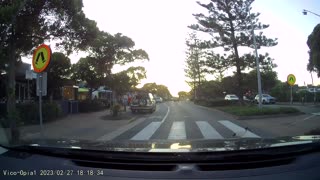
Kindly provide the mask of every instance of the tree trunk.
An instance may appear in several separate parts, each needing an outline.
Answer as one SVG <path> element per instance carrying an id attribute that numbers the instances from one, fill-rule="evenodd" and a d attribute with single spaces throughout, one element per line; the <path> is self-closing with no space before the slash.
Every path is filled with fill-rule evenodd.
<path id="1" fill-rule="evenodd" d="M 238 88 L 237 93 L 239 100 L 242 105 L 244 104 L 243 99 L 243 94 L 242 81 L 242 77 L 240 64 L 240 60 L 238 51 L 238 47 L 235 36 L 235 32 L 232 21 L 230 20 L 231 36 L 231 40 L 232 38 L 233 46 L 232 44 L 234 51 L 235 55 L 236 67 L 237 85 Z M 230 15 L 229 16 L 230 18 Z"/>
<path id="2" fill-rule="evenodd" d="M 9 62 L 8 77 L 7 96 L 7 112 L 8 120 L 10 121 L 11 139 L 12 143 L 14 143 L 18 141 L 19 137 L 19 133 L 17 127 L 17 121 L 19 117 L 18 116 L 16 108 L 15 89 L 15 67 L 16 63 L 15 54 L 16 47 L 15 49 L 14 34 L 14 28 L 12 25 L 11 31 L 12 35 L 9 41 Z"/>

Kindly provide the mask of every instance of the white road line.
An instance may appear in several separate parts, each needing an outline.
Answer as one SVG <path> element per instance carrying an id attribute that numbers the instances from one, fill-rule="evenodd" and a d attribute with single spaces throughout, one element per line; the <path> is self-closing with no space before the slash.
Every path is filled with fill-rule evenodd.
<path id="1" fill-rule="evenodd" d="M 288 124 L 290 125 L 294 125 L 302 122 L 317 116 L 317 114 L 316 116 L 313 112 L 313 115 L 307 117 L 301 120 L 297 120 L 291 123 Z"/>
<path id="2" fill-rule="evenodd" d="M 217 121 L 232 131 L 237 135 L 235 136 L 242 137 L 246 137 L 259 138 L 261 137 L 253 133 L 248 130 L 246 130 L 243 128 L 227 120 L 220 120 L 222 121 Z"/>
<path id="3" fill-rule="evenodd" d="M 133 137 L 132 136 L 131 140 L 147 140 L 151 138 L 151 137 L 160 126 L 161 124 L 161 122 L 151 122 L 151 123 L 138 133 Z"/>
<path id="4" fill-rule="evenodd" d="M 210 124 L 206 121 L 196 121 L 196 123 L 200 130 L 205 140 L 206 139 L 224 139 Z"/>
<path id="5" fill-rule="evenodd" d="M 186 135 L 185 124 L 183 121 L 175 121 L 177 122 L 173 122 L 168 138 L 169 139 L 186 139 Z"/>
<path id="6" fill-rule="evenodd" d="M 316 116 L 318 116 L 314 114 L 302 120 L 303 121 L 307 120 Z"/>
<path id="7" fill-rule="evenodd" d="M 111 140 L 122 134 L 128 130 L 132 128 L 146 120 L 146 118 L 140 118 L 135 121 L 126 125 L 127 126 L 123 126 L 118 129 L 107 134 L 102 136 L 97 139 L 99 141 L 106 141 Z"/>
<path id="8" fill-rule="evenodd" d="M 162 120 L 161 123 L 163 123 L 166 119 L 170 111 L 170 110 L 169 106 L 166 105 L 168 109 L 166 114 Z"/>

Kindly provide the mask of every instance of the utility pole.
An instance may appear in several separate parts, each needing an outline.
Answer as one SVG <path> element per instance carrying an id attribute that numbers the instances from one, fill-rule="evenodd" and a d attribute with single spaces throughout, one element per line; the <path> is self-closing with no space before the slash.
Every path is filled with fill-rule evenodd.
<path id="1" fill-rule="evenodd" d="M 262 108 L 262 95 L 261 78 L 259 65 L 259 61 L 257 48 L 255 35 L 254 30 L 253 23 L 251 19 L 250 20 L 252 31 L 253 42 L 255 50 L 256 64 L 257 73 L 258 87 L 259 100 L 258 104 L 259 103 L 258 107 L 261 108 Z M 250 15 L 250 10 L 248 6 L 249 17 Z"/>

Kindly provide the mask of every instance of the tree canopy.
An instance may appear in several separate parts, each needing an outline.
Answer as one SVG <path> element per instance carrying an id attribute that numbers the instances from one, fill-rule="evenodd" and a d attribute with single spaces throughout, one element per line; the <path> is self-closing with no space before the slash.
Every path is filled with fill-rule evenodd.
<path id="1" fill-rule="evenodd" d="M 21 60 L 21 56 L 32 54 L 32 50 L 43 42 L 54 40 L 60 41 L 56 45 L 61 48 L 69 54 L 74 50 L 85 50 L 86 48 L 97 35 L 98 29 L 95 22 L 86 18 L 82 10 L 83 5 L 81 0 L 71 0 L 67 1 L 61 0 L 44 1 L 16 0 L 1 0 L 0 5 L 0 56 L 2 64 L 6 64 L 4 70 L 8 73 L 7 84 L 7 111 L 9 119 L 11 119 L 12 138 L 17 139 L 17 134 L 15 134 L 17 114 L 15 104 L 15 73 L 16 63 Z M 0 65 L 1 69 L 4 65 Z"/>
<path id="2" fill-rule="evenodd" d="M 307 66 L 307 70 L 317 72 L 318 77 L 320 77 L 320 24 L 318 24 L 313 30 L 313 31 L 308 37 L 307 44 L 310 50 L 309 51 L 309 61 Z"/>
<path id="3" fill-rule="evenodd" d="M 276 39 L 271 39 L 264 36 L 261 30 L 269 27 L 267 25 L 260 23 L 258 19 L 259 13 L 250 13 L 251 7 L 253 0 L 212 0 L 206 4 L 198 2 L 200 6 L 208 10 L 207 14 L 200 13 L 194 15 L 198 23 L 189 26 L 191 29 L 209 34 L 213 38 L 201 42 L 201 47 L 208 49 L 220 48 L 224 48 L 225 54 L 221 55 L 211 54 L 209 60 L 208 64 L 213 70 L 235 68 L 237 80 L 236 85 L 238 89 L 237 93 L 242 100 L 243 89 L 242 76 L 242 71 L 247 68 L 255 67 L 254 55 L 246 54 L 240 57 L 239 47 L 248 47 L 253 48 L 252 29 L 261 31 L 256 35 L 256 39 L 258 48 L 265 46 L 274 46 L 277 44 Z M 261 54 L 259 59 L 262 64 L 266 64 L 272 66 L 272 60 L 267 54 L 263 56 Z"/>
<path id="4" fill-rule="evenodd" d="M 141 90 L 149 92 L 153 94 L 161 97 L 167 99 L 167 98 L 171 98 L 172 96 L 170 92 L 166 86 L 164 85 L 159 84 L 161 85 L 159 85 L 155 83 L 146 83 L 141 89 Z"/>
<path id="5" fill-rule="evenodd" d="M 48 72 L 47 79 L 47 84 L 48 94 L 51 96 L 53 96 L 54 91 L 59 90 L 60 87 L 62 87 L 65 81 L 70 78 L 71 63 L 69 58 L 65 55 L 64 54 L 59 52 L 56 52 L 52 54 L 50 63 L 47 69 L 47 74 Z"/>

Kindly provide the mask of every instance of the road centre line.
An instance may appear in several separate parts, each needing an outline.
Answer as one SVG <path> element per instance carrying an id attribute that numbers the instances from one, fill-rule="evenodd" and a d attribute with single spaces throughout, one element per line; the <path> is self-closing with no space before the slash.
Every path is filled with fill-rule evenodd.
<path id="1" fill-rule="evenodd" d="M 166 119 L 170 111 L 170 107 L 166 105 L 164 106 L 167 106 L 168 109 L 166 114 L 162 120 L 161 123 L 163 123 Z"/>

